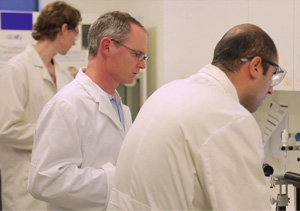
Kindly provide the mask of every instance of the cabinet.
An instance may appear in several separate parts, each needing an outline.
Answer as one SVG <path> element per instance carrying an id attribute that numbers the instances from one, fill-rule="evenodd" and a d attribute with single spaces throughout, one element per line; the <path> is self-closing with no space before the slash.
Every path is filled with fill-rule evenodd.
<path id="1" fill-rule="evenodd" d="M 294 61 L 294 90 L 299 91 L 300 91 L 300 2 L 299 0 L 295 0 L 294 5 L 295 3 L 294 10 L 294 22 L 293 20 L 294 28 L 294 40 L 293 38 L 294 44 L 294 53 L 293 57 Z"/>
<path id="2" fill-rule="evenodd" d="M 297 79 L 295 78 L 294 69 L 294 26 L 294 8 L 295 0 L 249 0 L 249 22 L 259 26 L 269 34 L 275 43 L 277 47 L 278 52 L 279 56 L 279 65 L 283 68 L 287 70 L 287 75 L 281 83 L 275 87 L 275 90 L 293 90 L 297 89 L 300 90 L 300 73 Z M 298 17 L 299 23 L 298 30 L 300 36 L 300 20 Z M 300 52 L 298 52 L 299 62 L 299 68 L 300 66 Z M 298 44 L 300 47 L 300 39 L 298 39 Z"/>
<path id="3" fill-rule="evenodd" d="M 238 24 L 247 23 L 251 23 L 259 26 L 270 35 L 276 44 L 279 56 L 279 65 L 288 71 L 285 79 L 273 89 L 278 90 L 287 90 L 291 91 L 295 90 L 300 91 L 300 0 L 199 0 L 163 0 L 164 20 L 163 38 L 165 38 L 163 43 L 164 67 L 164 83 L 168 82 L 175 79 L 186 77 L 194 73 L 212 60 L 213 50 L 216 44 L 226 31 Z"/>
<path id="4" fill-rule="evenodd" d="M 214 48 L 217 43 L 228 29 L 238 24 L 248 22 L 248 0 L 163 0 L 164 16 L 164 23 L 163 35 L 164 39 L 163 43 L 164 79 L 164 83 L 180 78 L 184 78 L 195 73 L 201 68 L 212 61 Z"/>

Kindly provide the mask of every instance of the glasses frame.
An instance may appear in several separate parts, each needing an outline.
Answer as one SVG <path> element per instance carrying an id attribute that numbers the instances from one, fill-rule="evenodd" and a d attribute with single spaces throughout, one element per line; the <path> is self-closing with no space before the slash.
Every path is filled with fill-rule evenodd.
<path id="1" fill-rule="evenodd" d="M 139 62 L 144 61 L 146 62 L 149 58 L 147 55 L 139 51 L 134 50 L 125 45 L 118 41 L 114 39 L 111 39 L 112 41 L 126 48 L 132 52 L 138 60 Z"/>
<path id="2" fill-rule="evenodd" d="M 262 63 L 266 63 L 276 67 L 276 71 L 273 73 L 271 85 L 273 87 L 277 85 L 282 81 L 285 76 L 287 72 L 287 71 L 282 68 L 277 64 L 267 59 L 263 58 L 260 59 L 262 59 Z M 242 63 L 243 62 L 247 62 L 250 61 L 255 57 L 251 57 L 249 58 L 241 58 Z"/>
<path id="3" fill-rule="evenodd" d="M 75 33 L 75 40 L 77 41 L 79 37 L 79 30 L 72 26 L 73 25 L 67 24 L 68 28 L 69 29 L 74 31 Z"/>

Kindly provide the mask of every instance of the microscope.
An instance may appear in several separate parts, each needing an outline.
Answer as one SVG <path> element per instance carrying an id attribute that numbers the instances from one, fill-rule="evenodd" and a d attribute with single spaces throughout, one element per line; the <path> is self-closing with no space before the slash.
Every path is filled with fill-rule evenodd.
<path id="1" fill-rule="evenodd" d="M 300 173 L 287 170 L 288 166 L 297 171 L 298 167 L 294 167 L 287 165 L 295 162 L 300 162 L 300 155 L 295 157 L 295 156 L 300 150 L 300 144 L 297 143 L 300 141 L 300 134 L 298 133 L 292 135 L 289 132 L 289 120 L 288 107 L 289 106 L 272 101 L 270 107 L 264 132 L 263 134 L 264 148 L 266 158 L 265 162 L 271 165 L 265 164 L 264 163 L 263 168 L 265 176 L 270 177 L 270 186 L 277 196 L 276 198 L 271 198 L 271 203 L 276 206 L 276 210 L 286 210 L 286 207 L 290 204 L 289 187 L 294 187 L 295 198 L 293 198 L 295 203 L 295 210 L 300 210 Z M 278 188 L 278 193 L 275 188 Z"/>
<path id="2" fill-rule="evenodd" d="M 288 186 L 291 185 L 295 188 L 295 210 L 300 210 L 300 175 L 299 173 L 287 171 L 282 175 L 273 175 L 273 168 L 269 165 L 264 163 L 263 168 L 263 169 L 265 176 L 269 177 L 270 175 L 271 179 L 270 181 L 271 185 L 270 188 L 274 188 L 277 184 L 279 187 L 279 192 L 276 199 L 272 198 L 271 197 L 271 202 L 272 204 L 276 204 L 276 211 L 282 210 L 286 210 L 286 208 L 290 202 L 290 199 L 288 195 Z M 285 129 L 282 133 L 282 145 L 279 150 L 283 151 L 286 155 L 290 151 L 300 151 L 300 146 L 293 145 L 289 145 L 288 143 L 289 135 L 288 133 Z M 300 157 L 298 157 L 297 159 L 298 163 L 300 161 Z M 298 135 L 297 133 L 296 136 Z"/>

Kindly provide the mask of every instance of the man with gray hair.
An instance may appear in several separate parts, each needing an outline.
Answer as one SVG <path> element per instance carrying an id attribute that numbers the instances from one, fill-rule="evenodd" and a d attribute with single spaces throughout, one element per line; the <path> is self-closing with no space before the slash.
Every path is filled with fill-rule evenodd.
<path id="1" fill-rule="evenodd" d="M 106 208 L 113 183 L 116 162 L 122 142 L 132 122 L 130 111 L 128 107 L 121 103 L 121 98 L 115 89 L 121 84 L 132 83 L 140 70 L 146 68 L 147 37 L 145 28 L 136 20 L 126 13 L 116 11 L 103 14 L 93 23 L 88 32 L 89 58 L 87 68 L 81 68 L 75 79 L 46 104 L 39 118 L 35 136 L 28 186 L 29 191 L 35 198 L 48 202 L 51 209 L 71 209 L 82 210 L 93 209 L 102 210 Z"/>

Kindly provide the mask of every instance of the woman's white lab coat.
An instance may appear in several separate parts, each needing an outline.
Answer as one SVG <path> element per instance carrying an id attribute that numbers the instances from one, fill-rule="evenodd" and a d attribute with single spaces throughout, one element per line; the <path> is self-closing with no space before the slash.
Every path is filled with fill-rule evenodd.
<path id="1" fill-rule="evenodd" d="M 28 186 L 31 194 L 36 198 L 50 203 L 50 208 L 56 210 L 70 209 L 75 210 L 104 210 L 107 205 L 110 192 L 113 185 L 116 161 L 124 138 L 132 122 L 129 106 L 121 105 L 124 114 L 125 128 L 124 128 L 106 93 L 98 86 L 81 70 L 80 70 L 75 79 L 57 94 L 44 108 L 39 118 L 35 138 Z"/>
<path id="2" fill-rule="evenodd" d="M 73 79 L 72 75 L 68 71 L 63 69 L 55 62 L 57 88 L 56 88 L 50 75 L 39 55 L 31 44 L 20 54 L 10 60 L 0 71 L 0 97 L 1 101 L 0 106 L 0 155 L 2 186 L 2 201 L 3 209 L 15 210 L 40 209 L 46 209 L 45 203 L 34 199 L 27 191 L 27 180 L 29 171 L 34 131 L 38 117 L 43 107 L 56 93 L 56 92 Z"/>

